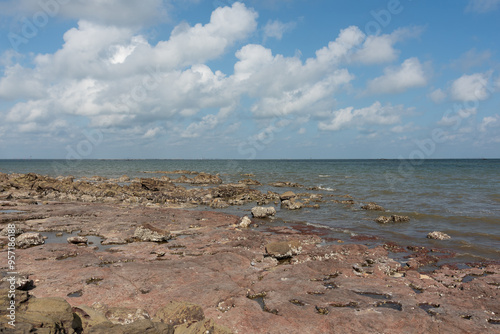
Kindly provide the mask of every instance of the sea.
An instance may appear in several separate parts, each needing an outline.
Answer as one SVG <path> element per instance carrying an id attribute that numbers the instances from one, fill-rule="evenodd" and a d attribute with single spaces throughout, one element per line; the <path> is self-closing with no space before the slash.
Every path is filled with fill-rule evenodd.
<path id="1" fill-rule="evenodd" d="M 337 242 L 357 242 L 367 235 L 366 244 L 380 244 L 391 242 L 404 246 L 421 246 L 446 250 L 456 253 L 452 261 L 462 263 L 500 260 L 500 159 L 445 159 L 441 160 L 233 160 L 0 160 L 0 173 L 36 173 L 50 176 L 69 175 L 79 178 L 97 175 L 114 179 L 126 174 L 129 178 L 163 176 L 143 172 L 186 170 L 219 174 L 225 184 L 248 178 L 260 181 L 263 185 L 254 187 L 264 193 L 270 190 L 280 193 L 291 190 L 297 193 L 305 192 L 322 194 L 324 200 L 319 209 L 307 208 L 291 211 L 278 208 L 277 219 L 290 223 L 302 223 L 328 231 L 328 239 Z M 411 222 L 380 224 L 374 221 L 379 215 L 409 215 Z M 242 206 L 234 206 L 217 210 L 241 216 L 249 214 L 254 203 Z M 306 188 L 276 188 L 268 184 L 276 181 L 287 181 L 301 184 Z M 433 231 L 440 231 L 449 235 L 452 239 L 440 241 L 426 238 L 427 234 Z M 365 211 L 360 206 L 369 202 L 374 202 L 384 207 L 387 212 Z M 335 203 L 332 199 L 343 200 L 350 198 L 356 202 L 352 205 Z M 198 209 L 214 210 L 206 206 Z M 305 190 L 310 187 L 317 190 Z"/>

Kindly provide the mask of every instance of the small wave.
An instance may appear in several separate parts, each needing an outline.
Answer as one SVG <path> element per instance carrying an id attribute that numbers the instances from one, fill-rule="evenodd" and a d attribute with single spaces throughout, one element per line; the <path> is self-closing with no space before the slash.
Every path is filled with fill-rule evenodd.
<path id="1" fill-rule="evenodd" d="M 336 189 L 328 187 L 318 186 L 317 189 L 321 190 L 328 191 L 332 192 L 336 190 Z"/>
<path id="2" fill-rule="evenodd" d="M 331 177 L 331 175 L 318 175 L 318 177 L 323 178 Z"/>

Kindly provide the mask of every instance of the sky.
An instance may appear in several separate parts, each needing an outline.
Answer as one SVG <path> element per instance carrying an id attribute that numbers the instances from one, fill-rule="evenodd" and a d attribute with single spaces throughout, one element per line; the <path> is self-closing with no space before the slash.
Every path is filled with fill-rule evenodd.
<path id="1" fill-rule="evenodd" d="M 415 162 L 435 158 L 500 158 L 500 0 L 366 0 L 362 1 L 284 0 L 142 0 L 0 0 L 0 159 L 148 159 L 316 159 L 383 158 L 408 159 Z"/>

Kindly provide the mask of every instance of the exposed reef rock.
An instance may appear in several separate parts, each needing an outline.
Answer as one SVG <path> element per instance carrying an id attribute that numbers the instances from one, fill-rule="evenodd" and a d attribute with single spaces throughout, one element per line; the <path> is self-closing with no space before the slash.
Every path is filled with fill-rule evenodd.
<path id="1" fill-rule="evenodd" d="M 254 218 L 265 218 L 270 216 L 274 216 L 276 213 L 276 209 L 273 207 L 256 207 L 252 208 L 251 212 Z"/>
<path id="2" fill-rule="evenodd" d="M 407 216 L 393 215 L 389 216 L 381 216 L 374 220 L 378 223 L 385 224 L 393 222 L 409 222 L 410 220 L 411 219 Z"/>
<path id="3" fill-rule="evenodd" d="M 300 209 L 304 206 L 301 202 L 294 199 L 290 200 L 285 200 L 281 202 L 281 207 L 290 210 L 295 210 Z"/>
<path id="4" fill-rule="evenodd" d="M 381 211 L 385 211 L 385 209 L 381 206 L 375 203 L 371 202 L 367 204 L 366 204 L 360 207 L 365 210 Z"/>
<path id="5" fill-rule="evenodd" d="M 452 238 L 448 235 L 442 232 L 438 231 L 436 231 L 428 233 L 427 238 L 439 240 L 445 240 L 450 239 Z"/>
<path id="6" fill-rule="evenodd" d="M 28 232 L 20 235 L 16 238 L 16 243 L 17 247 L 22 248 L 26 248 L 43 244 L 44 240 L 43 236 L 39 233 L 32 232 Z"/>

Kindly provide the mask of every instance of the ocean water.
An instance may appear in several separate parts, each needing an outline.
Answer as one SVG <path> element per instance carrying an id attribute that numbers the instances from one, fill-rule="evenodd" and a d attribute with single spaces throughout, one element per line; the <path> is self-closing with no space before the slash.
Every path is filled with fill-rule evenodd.
<path id="1" fill-rule="evenodd" d="M 351 242 L 353 236 L 368 235 L 378 237 L 371 243 L 395 242 L 404 246 L 413 245 L 448 249 L 458 253 L 453 261 L 470 262 L 489 260 L 500 260 L 500 160 L 428 160 L 416 162 L 393 160 L 0 160 L 0 171 L 6 173 L 25 173 L 32 172 L 51 176 L 72 175 L 76 177 L 99 175 L 106 177 L 118 177 L 125 174 L 131 177 L 152 177 L 164 174 L 145 174 L 144 171 L 160 171 L 189 170 L 214 174 L 219 173 L 225 184 L 248 178 L 242 174 L 250 173 L 256 176 L 249 177 L 260 181 L 263 185 L 256 188 L 263 192 L 270 190 L 281 193 L 285 191 L 321 193 L 326 202 L 320 203 L 320 209 L 305 208 L 297 211 L 280 210 L 277 206 L 279 218 L 289 222 L 299 221 L 314 225 L 328 227 L 330 239 Z M 409 216 L 411 221 L 407 223 L 378 224 L 373 220 L 380 215 L 396 214 Z M 321 187 L 317 192 L 299 188 L 274 188 L 267 184 L 276 181 L 287 181 L 299 183 L 307 187 Z M 254 203 L 243 206 L 234 206 L 220 211 L 241 215 L 249 214 Z M 362 210 L 360 205 L 373 201 L 387 209 L 385 213 Z M 426 234 L 433 231 L 442 231 L 453 238 L 445 241 L 427 239 Z M 357 202 L 353 205 L 333 203 L 331 199 L 344 199 L 343 195 L 349 195 Z"/>

